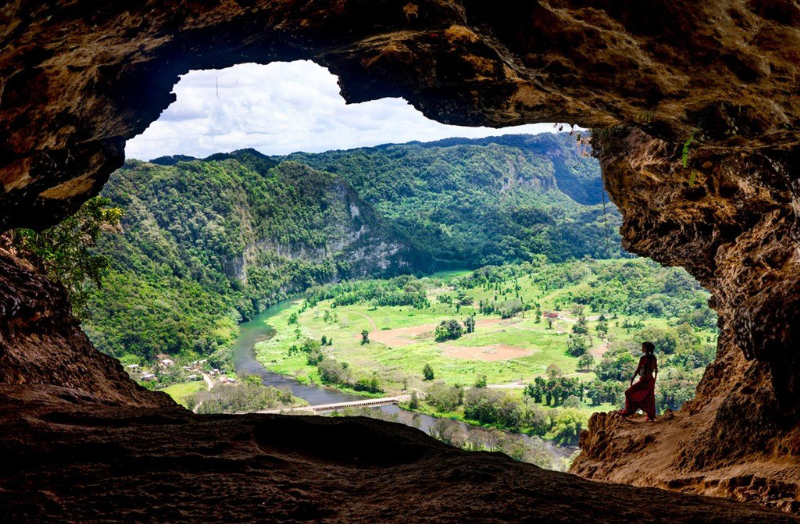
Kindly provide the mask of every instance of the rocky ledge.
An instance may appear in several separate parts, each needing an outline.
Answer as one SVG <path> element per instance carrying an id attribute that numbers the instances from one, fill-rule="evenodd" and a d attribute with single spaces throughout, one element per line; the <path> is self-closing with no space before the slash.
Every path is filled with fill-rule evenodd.
<path id="1" fill-rule="evenodd" d="M 499 454 L 467 452 L 444 445 L 415 429 L 370 419 L 254 415 L 236 416 L 198 416 L 180 408 L 136 408 L 99 404 L 78 390 L 49 386 L 0 386 L 0 422 L 5 436 L 0 442 L 0 500 L 4 522 L 252 522 L 399 523 L 418 522 L 455 523 L 473 522 L 624 523 L 800 523 L 800 518 L 724 499 L 689 496 L 656 489 L 596 483 L 572 475 L 542 470 Z"/>

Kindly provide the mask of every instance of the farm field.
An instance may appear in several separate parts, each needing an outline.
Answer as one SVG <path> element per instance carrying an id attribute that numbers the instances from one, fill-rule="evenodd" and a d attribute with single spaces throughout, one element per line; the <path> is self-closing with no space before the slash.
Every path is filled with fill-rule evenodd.
<path id="1" fill-rule="evenodd" d="M 716 341 L 714 318 L 692 325 L 685 320 L 705 307 L 706 294 L 692 281 L 674 277 L 675 270 L 662 268 L 646 260 L 594 260 L 559 264 L 517 265 L 473 272 L 454 271 L 399 283 L 394 287 L 399 294 L 417 293 L 416 304 L 380 305 L 393 292 L 384 281 L 378 281 L 374 299 L 342 300 L 351 295 L 371 296 L 362 289 L 370 283 L 329 286 L 296 301 L 269 321 L 276 331 L 274 338 L 256 346 L 257 357 L 268 369 L 295 377 L 302 383 L 325 383 L 318 364 L 308 357 L 308 343 L 325 341 L 317 349 L 323 357 L 344 364 L 354 383 L 359 379 L 375 379 L 384 395 L 425 389 L 438 380 L 449 386 L 470 386 L 484 379 L 489 387 L 522 394 L 523 389 L 538 377 L 574 378 L 583 383 L 597 382 L 596 368 L 603 362 L 607 352 L 624 348 L 634 356 L 643 336 L 671 335 L 677 330 L 690 339 L 693 351 L 702 346 L 706 352 Z M 471 315 L 475 317 L 475 331 L 449 340 L 437 340 L 435 332 L 440 323 L 455 320 L 463 325 Z M 594 364 L 579 366 L 581 359 L 568 351 L 571 337 L 581 337 Z M 425 380 L 422 369 L 427 363 L 433 371 L 434 380 Z M 702 374 L 702 366 L 686 371 L 691 376 Z M 581 399 L 588 410 L 604 405 L 600 402 L 590 408 L 587 399 Z M 575 334 L 577 323 L 582 322 L 584 333 Z M 664 348 L 664 353 L 675 353 L 677 348 Z M 657 293 L 666 286 L 672 294 Z M 369 343 L 362 341 L 365 330 Z M 347 390 L 348 385 L 332 384 Z M 665 355 L 659 355 L 665 368 Z"/>

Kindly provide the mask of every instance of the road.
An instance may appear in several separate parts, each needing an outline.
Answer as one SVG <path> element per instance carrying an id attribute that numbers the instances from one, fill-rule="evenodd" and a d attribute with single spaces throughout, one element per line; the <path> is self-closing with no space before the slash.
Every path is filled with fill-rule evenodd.
<path id="1" fill-rule="evenodd" d="M 410 395 L 398 395 L 400 396 L 377 398 L 367 399 L 355 401 L 309 406 L 304 406 L 286 409 L 277 409 L 258 411 L 255 413 L 266 414 L 277 414 L 291 412 L 305 412 L 316 413 L 330 411 L 335 411 L 347 408 L 370 407 L 377 407 L 385 405 L 396 404 L 410 400 Z"/>

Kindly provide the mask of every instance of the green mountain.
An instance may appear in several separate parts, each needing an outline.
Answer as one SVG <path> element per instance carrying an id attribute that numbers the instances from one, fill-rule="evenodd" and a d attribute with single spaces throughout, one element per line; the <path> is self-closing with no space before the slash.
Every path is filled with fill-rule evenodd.
<path id="1" fill-rule="evenodd" d="M 102 289 L 94 293 L 90 305 L 92 319 L 84 324 L 88 334 L 100 349 L 117 357 L 128 353 L 147 355 L 195 351 L 201 355 L 229 345 L 236 330 L 236 320 L 247 318 L 278 300 L 314 284 L 368 276 L 399 274 L 407 265 L 408 244 L 383 225 L 374 212 L 342 178 L 290 161 L 279 163 L 245 151 L 235 157 L 208 161 L 193 160 L 168 166 L 132 161 L 113 175 L 102 194 L 126 211 L 121 234 L 104 235 L 98 249 L 111 257 L 112 267 Z"/>
<path id="2" fill-rule="evenodd" d="M 618 213 L 604 198 L 598 165 L 570 136 L 563 134 L 415 143 L 271 158 L 249 149 L 199 160 L 187 156 L 159 158 L 151 162 L 130 161 L 111 177 L 102 194 L 126 211 L 121 234 L 104 234 L 98 249 L 111 257 L 112 266 L 103 288 L 93 294 L 89 305 L 94 317 L 84 324 L 85 330 L 100 349 L 115 356 L 189 353 L 208 354 L 231 345 L 237 323 L 278 300 L 317 284 L 367 277 L 387 277 L 405 273 L 529 260 L 540 253 L 555 261 L 588 256 L 603 258 L 619 256 Z"/>
<path id="3" fill-rule="evenodd" d="M 606 204 L 598 162 L 570 134 L 513 135 L 480 139 L 449 139 L 437 142 L 391 145 L 315 154 L 300 153 L 284 157 L 341 176 L 421 253 L 427 253 L 436 269 L 447 267 L 471 267 L 529 260 L 534 254 L 544 254 L 552 261 L 562 261 L 587 255 L 597 258 L 617 257 L 623 254 L 617 233 L 621 219 L 612 204 Z"/>

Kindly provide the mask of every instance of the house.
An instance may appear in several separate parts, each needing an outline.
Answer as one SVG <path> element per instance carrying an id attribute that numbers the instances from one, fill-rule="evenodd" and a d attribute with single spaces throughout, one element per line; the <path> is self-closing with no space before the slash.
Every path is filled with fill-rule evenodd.
<path id="1" fill-rule="evenodd" d="M 167 367 L 172 366 L 174 365 L 174 361 L 168 358 L 166 358 L 162 360 L 161 359 L 160 364 L 163 366 Z"/>
<path id="2" fill-rule="evenodd" d="M 139 369 L 141 367 L 137 364 L 131 364 L 126 367 L 130 370 L 134 371 Z"/>
<path id="3" fill-rule="evenodd" d="M 156 375 L 153 373 L 146 373 L 142 374 L 141 379 L 143 381 L 157 381 Z"/>
<path id="4" fill-rule="evenodd" d="M 192 374 L 187 376 L 187 380 L 191 381 L 195 381 L 200 380 L 200 378 L 199 376 L 195 374 Z"/>

